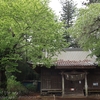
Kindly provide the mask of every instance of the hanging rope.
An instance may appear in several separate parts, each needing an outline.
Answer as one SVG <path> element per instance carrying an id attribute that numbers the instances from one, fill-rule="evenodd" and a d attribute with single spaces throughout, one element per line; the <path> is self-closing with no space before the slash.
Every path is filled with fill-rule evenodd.
<path id="1" fill-rule="evenodd" d="M 66 80 L 70 80 L 72 81 L 83 80 L 85 77 L 86 73 L 76 74 L 74 74 L 64 73 Z"/>

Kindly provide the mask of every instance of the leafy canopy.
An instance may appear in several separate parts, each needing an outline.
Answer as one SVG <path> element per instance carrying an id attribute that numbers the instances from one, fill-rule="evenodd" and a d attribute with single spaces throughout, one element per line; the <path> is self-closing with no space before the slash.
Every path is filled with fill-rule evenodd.
<path id="1" fill-rule="evenodd" d="M 84 48 L 88 50 L 91 50 L 93 55 L 94 53 L 98 58 L 99 61 L 100 57 L 100 51 L 99 53 L 100 47 L 100 3 L 93 3 L 95 4 L 91 4 L 84 9 L 81 9 L 79 13 L 79 15 L 76 21 L 76 22 L 73 27 L 72 26 L 69 30 L 72 34 L 72 36 L 76 37 L 79 42 L 80 45 Z"/>
<path id="2" fill-rule="evenodd" d="M 52 11 L 48 6 L 48 1 L 46 0 L 0 0 L 0 60 L 1 66 L 14 66 L 14 62 L 15 62 L 18 60 L 23 58 L 23 56 L 26 56 L 27 60 L 32 61 L 35 65 L 37 62 L 46 64 L 50 64 L 51 58 L 55 53 L 57 51 L 61 50 L 65 45 L 64 39 L 62 38 L 64 29 L 62 27 L 62 23 L 58 21 L 56 16 L 54 15 Z M 48 53 L 47 57 L 45 57 L 45 54 Z"/>

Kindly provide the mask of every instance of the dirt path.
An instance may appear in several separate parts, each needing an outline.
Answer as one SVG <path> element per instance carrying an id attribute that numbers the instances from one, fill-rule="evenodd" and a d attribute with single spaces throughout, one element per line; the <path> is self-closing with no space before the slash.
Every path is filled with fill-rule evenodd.
<path id="1" fill-rule="evenodd" d="M 80 95 L 76 96 L 78 95 L 70 96 L 64 96 L 66 97 L 58 96 L 40 96 L 40 94 L 38 93 L 31 93 L 30 95 L 24 96 L 20 96 L 19 95 L 18 100 L 100 100 L 100 95 L 92 95 L 87 97 L 83 96 L 78 96 Z"/>
<path id="2" fill-rule="evenodd" d="M 45 97 L 37 96 L 21 96 L 17 99 L 20 100 L 100 100 L 100 97 L 86 97 L 88 98 L 84 97 L 78 97 L 80 98 L 76 97 L 78 98 L 74 97 L 63 97 L 65 98 L 59 97 L 55 97 L 55 98 L 52 96 L 53 97 L 49 96 Z"/>

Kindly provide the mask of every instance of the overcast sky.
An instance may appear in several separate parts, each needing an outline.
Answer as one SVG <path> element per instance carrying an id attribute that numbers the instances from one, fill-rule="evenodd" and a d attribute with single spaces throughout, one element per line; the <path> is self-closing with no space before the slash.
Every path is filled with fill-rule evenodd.
<path id="1" fill-rule="evenodd" d="M 60 15 L 61 9 L 61 7 L 60 0 L 49 0 L 51 1 L 49 5 L 57 15 Z M 74 0 L 75 4 L 77 4 L 78 9 L 79 8 L 82 7 L 82 2 L 86 0 Z"/>

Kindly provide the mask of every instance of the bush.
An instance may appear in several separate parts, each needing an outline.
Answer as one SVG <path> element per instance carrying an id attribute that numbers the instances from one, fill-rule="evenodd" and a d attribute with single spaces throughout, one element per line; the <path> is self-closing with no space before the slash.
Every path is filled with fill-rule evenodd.
<path id="1" fill-rule="evenodd" d="M 10 94 L 15 95 L 12 93 L 16 92 L 18 94 L 16 95 L 21 95 L 29 93 L 28 92 L 27 88 L 20 83 L 21 82 L 16 81 L 16 77 L 15 76 L 11 76 L 7 81 L 7 91 L 11 92 L 10 93 L 9 95 L 12 95 Z"/>
<path id="2" fill-rule="evenodd" d="M 29 91 L 36 92 L 37 88 L 37 85 L 29 84 L 27 84 L 26 87 Z"/>

